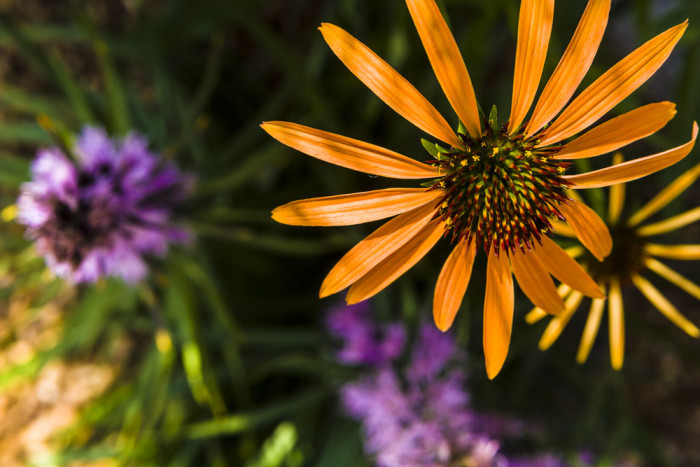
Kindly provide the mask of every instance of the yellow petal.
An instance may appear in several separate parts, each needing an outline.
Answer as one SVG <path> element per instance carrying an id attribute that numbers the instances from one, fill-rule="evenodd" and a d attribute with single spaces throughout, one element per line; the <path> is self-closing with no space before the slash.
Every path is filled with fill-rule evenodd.
<path id="1" fill-rule="evenodd" d="M 590 130 L 566 145 L 553 158 L 558 159 L 576 159 L 587 158 L 609 153 L 643 138 L 655 133 L 666 125 L 676 114 L 676 105 L 667 101 L 644 106 L 614 118 Z"/>
<path id="2" fill-rule="evenodd" d="M 481 136 L 480 118 L 473 86 L 465 64 L 457 45 L 437 5 L 434 0 L 406 0 L 411 15 L 436 76 L 445 94 L 456 113 L 471 135 L 476 138 Z"/>
<path id="3" fill-rule="evenodd" d="M 559 295 L 554 282 L 544 266 L 533 252 L 522 252 L 518 249 L 511 257 L 512 270 L 521 289 L 533 304 L 551 314 L 558 314 L 562 312 L 564 308 L 564 302 Z"/>
<path id="4" fill-rule="evenodd" d="M 548 349 L 554 343 L 568 323 L 575 312 L 578 308 L 583 296 L 580 292 L 574 291 L 568 298 L 565 303 L 565 309 L 560 315 L 552 317 L 545 330 L 538 344 L 539 348 L 543 351 Z"/>
<path id="5" fill-rule="evenodd" d="M 435 290 L 433 306 L 434 321 L 437 327 L 444 332 L 450 328 L 460 307 L 469 283 L 476 251 L 475 243 L 468 245 L 464 240 L 459 242 L 450 255 L 444 265 L 438 278 Z"/>
<path id="6" fill-rule="evenodd" d="M 400 248 L 423 229 L 435 214 L 434 208 L 429 204 L 398 216 L 384 224 L 346 253 L 327 275 L 320 289 L 320 297 L 322 298 L 344 289 L 354 283 L 394 252 Z"/>
<path id="7" fill-rule="evenodd" d="M 651 236 L 666 233 L 683 227 L 699 220 L 700 220 L 700 207 L 693 208 L 694 209 L 662 221 L 644 226 L 639 228 L 637 232 L 640 236 Z"/>
<path id="8" fill-rule="evenodd" d="M 538 307 L 534 307 L 525 317 L 526 323 L 530 324 L 534 324 L 538 322 L 542 319 L 550 315 L 545 311 Z M 568 285 L 561 283 L 557 289 L 557 293 L 562 299 L 566 298 L 572 289 Z"/>
<path id="9" fill-rule="evenodd" d="M 511 337 L 514 305 L 514 297 L 513 284 L 509 262 L 507 256 L 503 254 L 497 256 L 491 252 L 488 257 L 487 276 L 484 309 L 483 342 L 486 370 L 489 379 L 495 378 L 500 371 L 505 361 L 508 351 Z"/>
<path id="10" fill-rule="evenodd" d="M 381 291 L 417 263 L 437 242 L 443 236 L 445 227 L 443 222 L 437 219 L 432 221 L 400 248 L 394 252 L 351 286 L 346 297 L 346 303 L 354 304 L 370 298 Z"/>
<path id="11" fill-rule="evenodd" d="M 632 216 L 628 221 L 628 225 L 633 226 L 638 224 L 663 208 L 696 181 L 700 175 L 700 164 L 697 164 L 677 178 L 643 207 Z"/>
<path id="12" fill-rule="evenodd" d="M 531 118 L 527 125 L 525 133 L 529 135 L 534 134 L 555 117 L 571 98 L 592 64 L 601 41 L 607 24 L 610 7 L 610 0 L 590 0 L 571 41 L 541 95 Z"/>
<path id="13" fill-rule="evenodd" d="M 279 207 L 272 211 L 272 217 L 275 221 L 285 224 L 307 226 L 332 226 L 351 225 L 369 222 L 390 217 L 412 210 L 437 199 L 445 193 L 439 190 L 427 190 L 423 188 L 414 189 L 408 188 L 392 188 L 381 190 L 302 200 L 292 202 Z"/>
<path id="14" fill-rule="evenodd" d="M 698 124 L 694 123 L 691 141 L 676 148 L 657 154 L 640 158 L 602 169 L 582 174 L 562 177 L 573 184 L 573 188 L 583 189 L 603 187 L 619 183 L 623 183 L 641 178 L 666 168 L 681 160 L 688 155 L 693 148 L 698 134 Z"/>
<path id="15" fill-rule="evenodd" d="M 681 313 L 648 281 L 639 275 L 635 275 L 632 279 L 634 284 L 657 309 L 673 323 L 691 336 L 696 338 L 700 336 L 700 330 Z"/>
<path id="16" fill-rule="evenodd" d="M 609 338 L 611 365 L 615 370 L 619 370 L 623 367 L 624 355 L 625 338 L 624 331 L 624 312 L 622 296 L 618 280 L 611 280 L 610 287 L 608 294 L 609 318 Z"/>
<path id="17" fill-rule="evenodd" d="M 554 144 L 578 133 L 591 125 L 639 87 L 660 68 L 684 33 L 688 25 L 687 21 L 666 31 L 647 42 L 615 65 L 581 93 L 562 113 L 546 131 L 539 145 L 544 146 Z"/>
<path id="18" fill-rule="evenodd" d="M 615 184 L 610 187 L 609 194 L 608 221 L 608 225 L 615 225 L 619 220 L 624 205 L 626 184 Z M 623 162 L 624 160 L 622 153 L 618 152 L 613 155 L 613 159 L 612 161 L 613 165 L 617 165 Z"/>
<path id="19" fill-rule="evenodd" d="M 557 206 L 583 245 L 600 261 L 610 254 L 612 247 L 612 238 L 606 225 L 596 212 L 584 204 L 572 201 L 567 204 L 561 204 Z"/>
<path id="20" fill-rule="evenodd" d="M 647 244 L 645 250 L 647 254 L 664 258 L 682 260 L 696 260 L 700 259 L 700 244 L 680 245 L 669 245 Z"/>
<path id="21" fill-rule="evenodd" d="M 596 299 L 592 301 L 587 320 L 581 340 L 576 359 L 579 364 L 583 363 L 587 360 L 598 332 L 604 310 L 605 300 L 601 299 Z"/>
<path id="22" fill-rule="evenodd" d="M 516 132 L 530 109 L 538 88 L 546 57 L 552 26 L 554 10 L 554 0 L 522 0 L 520 9 L 512 101 L 510 122 L 509 126 L 511 135 Z"/>
<path id="23" fill-rule="evenodd" d="M 594 298 L 604 298 L 604 295 L 593 280 L 582 267 L 548 237 L 542 235 L 541 240 L 541 246 L 538 257 L 542 262 L 549 272 L 562 282 L 581 292 L 585 295 Z"/>
<path id="24" fill-rule="evenodd" d="M 454 147 L 461 147 L 464 145 L 445 120 L 433 106 L 402 76 L 366 46 L 344 30 L 334 25 L 327 23 L 323 23 L 320 29 L 326 42 L 346 67 L 390 107 L 410 122 L 427 133 Z"/>
<path id="25" fill-rule="evenodd" d="M 553 231 L 555 234 L 571 238 L 576 237 L 574 232 L 569 225 L 564 222 L 559 221 L 555 220 L 550 220 L 551 225 L 552 223 Z"/>
<path id="26" fill-rule="evenodd" d="M 437 169 L 381 147 L 357 140 L 288 122 L 266 122 L 260 126 L 279 142 L 311 156 L 336 165 L 358 171 L 392 178 L 409 179 L 431 178 L 438 176 Z"/>
<path id="27" fill-rule="evenodd" d="M 655 272 L 659 275 L 687 292 L 699 300 L 700 300 L 700 286 L 691 281 L 659 261 L 652 258 L 646 258 L 646 266 L 651 270 Z"/>

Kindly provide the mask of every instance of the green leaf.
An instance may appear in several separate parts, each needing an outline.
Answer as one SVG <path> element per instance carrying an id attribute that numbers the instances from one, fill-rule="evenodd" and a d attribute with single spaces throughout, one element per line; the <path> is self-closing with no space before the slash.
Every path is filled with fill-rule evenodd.
<path id="1" fill-rule="evenodd" d="M 108 113 L 112 133 L 118 135 L 125 135 L 130 129 L 130 121 L 126 98 L 122 81 L 115 68 L 109 48 L 106 42 L 100 39 L 95 39 L 93 45 L 103 77 L 108 104 Z"/>
<path id="2" fill-rule="evenodd" d="M 428 153 L 434 158 L 439 160 L 440 158 L 438 148 L 436 144 L 432 142 L 425 139 L 421 138 L 421 143 Z"/>
<path id="3" fill-rule="evenodd" d="M 214 420 L 193 424 L 187 431 L 187 436 L 192 439 L 207 438 L 240 433 L 248 431 L 256 427 L 267 424 L 293 413 L 300 412 L 310 406 L 315 406 L 326 397 L 327 391 L 322 388 L 316 388 L 296 395 L 288 399 L 265 406 L 256 410 L 238 414 Z"/>

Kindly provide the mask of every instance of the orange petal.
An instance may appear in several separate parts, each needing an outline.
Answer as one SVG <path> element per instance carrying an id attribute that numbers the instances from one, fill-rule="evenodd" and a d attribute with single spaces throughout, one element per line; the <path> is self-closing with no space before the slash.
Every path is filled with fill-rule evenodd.
<path id="1" fill-rule="evenodd" d="M 476 138 L 481 136 L 481 124 L 474 89 L 464 61 L 453 36 L 450 31 L 437 5 L 434 0 L 407 0 L 407 5 L 436 76 L 444 92 L 453 108 L 471 135 Z"/>
<path id="2" fill-rule="evenodd" d="M 575 32 L 573 37 L 559 63 L 544 89 L 531 118 L 527 125 L 525 133 L 529 135 L 536 133 L 557 115 L 573 95 L 576 89 L 580 84 L 592 63 L 601 41 L 607 24 L 610 7 L 610 0 L 590 0 Z"/>
<path id="3" fill-rule="evenodd" d="M 627 56 L 610 69 L 587 88 L 570 104 L 546 131 L 544 136 L 541 140 L 540 146 L 546 146 L 556 143 L 576 134 L 588 127 L 638 88 L 662 66 L 688 26 L 687 21 L 668 30 L 652 39 Z"/>
<path id="4" fill-rule="evenodd" d="M 509 125 L 511 135 L 516 132 L 530 109 L 536 93 L 540 80 L 546 57 L 552 26 L 554 10 L 554 0 L 523 0 L 520 8 L 516 56 L 512 99 L 511 116 Z"/>
<path id="5" fill-rule="evenodd" d="M 353 73 L 383 101 L 407 120 L 429 134 L 455 147 L 460 147 L 464 145 L 445 120 L 433 106 L 402 76 L 366 46 L 344 30 L 334 25 L 324 22 L 320 30 L 329 46 L 338 57 L 347 67 Z"/>
<path id="6" fill-rule="evenodd" d="M 541 248 L 536 250 L 538 257 L 550 273 L 563 282 L 587 296 L 594 298 L 605 298 L 602 292 L 593 280 L 578 263 L 574 260 L 563 250 L 550 239 L 545 236 L 541 236 Z"/>
<path id="7" fill-rule="evenodd" d="M 587 360 L 595 340 L 598 333 L 604 310 L 605 300 L 599 299 L 592 300 L 592 302 L 577 354 L 576 359 L 579 364 L 583 364 Z"/>
<path id="8" fill-rule="evenodd" d="M 624 329 L 624 312 L 623 301 L 619 283 L 617 279 L 613 279 L 610 284 L 608 305 L 609 307 L 608 313 L 609 321 L 609 340 L 611 365 L 615 370 L 619 370 L 623 367 L 624 355 L 625 338 Z"/>
<path id="9" fill-rule="evenodd" d="M 505 361 L 508 351 L 511 337 L 514 305 L 514 294 L 511 270 L 507 256 L 503 254 L 497 256 L 491 252 L 488 258 L 487 277 L 484 308 L 483 343 L 487 375 L 489 379 L 495 378 L 500 371 Z"/>
<path id="10" fill-rule="evenodd" d="M 517 249 L 511 257 L 512 270 L 521 289 L 533 304 L 550 314 L 560 314 L 564 308 L 564 302 L 559 295 L 554 282 L 544 266 L 533 252 L 523 252 Z"/>
<path id="11" fill-rule="evenodd" d="M 561 204 L 557 206 L 583 245 L 600 261 L 610 254 L 612 247 L 612 239 L 607 226 L 597 213 L 583 203 L 579 203 L 571 200 L 568 204 Z"/>
<path id="12" fill-rule="evenodd" d="M 700 244 L 667 245 L 653 244 L 647 244 L 645 248 L 645 253 L 649 255 L 656 256 L 664 258 L 682 260 L 700 260 Z"/>
<path id="13" fill-rule="evenodd" d="M 327 275 L 320 289 L 320 298 L 325 297 L 344 289 L 354 283 L 394 252 L 400 248 L 418 233 L 431 219 L 435 213 L 434 207 L 428 204 L 400 215 L 384 224 L 346 253 Z"/>
<path id="14" fill-rule="evenodd" d="M 676 148 L 657 154 L 629 161 L 610 167 L 582 174 L 562 177 L 572 183 L 572 188 L 578 189 L 597 188 L 630 181 L 641 178 L 666 168 L 681 160 L 691 152 L 695 144 L 698 132 L 698 124 L 694 123 L 693 128 L 692 139 L 687 143 Z"/>
<path id="15" fill-rule="evenodd" d="M 434 295 L 433 310 L 435 324 L 443 332 L 448 330 L 452 324 L 461 304 L 469 282 L 476 252 L 476 247 L 474 243 L 468 244 L 464 241 L 460 241 L 446 261 L 442 269 L 437 282 Z"/>
<path id="16" fill-rule="evenodd" d="M 423 188 L 412 189 L 408 188 L 393 188 L 380 190 L 326 197 L 322 197 L 295 201 L 276 208 L 272 212 L 272 217 L 275 221 L 285 224 L 307 226 L 330 226 L 351 225 L 369 222 L 394 216 L 414 209 L 432 201 L 444 194 L 439 190 L 427 190 Z"/>
<path id="17" fill-rule="evenodd" d="M 391 178 L 410 179 L 430 178 L 438 176 L 437 170 L 430 166 L 419 162 L 384 148 L 361 141 L 288 122 L 265 122 L 260 126 L 275 139 L 288 146 L 316 158 L 339 166 L 362 172 Z"/>
<path id="18" fill-rule="evenodd" d="M 634 226 L 638 224 L 663 208 L 676 198 L 696 181 L 700 176 L 700 162 L 686 171 L 669 184 L 650 201 L 629 218 L 628 223 L 629 226 Z"/>
<path id="19" fill-rule="evenodd" d="M 578 159 L 592 157 L 608 153 L 655 133 L 666 125 L 676 114 L 676 105 L 669 102 L 662 102 L 646 105 L 612 119 L 594 128 L 566 145 L 553 158 L 558 159 Z"/>
<path id="20" fill-rule="evenodd" d="M 582 293 L 575 291 L 567 298 L 565 305 L 565 310 L 560 314 L 552 318 L 548 324 L 538 344 L 540 350 L 544 351 L 550 348 L 558 338 L 577 310 L 582 300 Z"/>
<path id="21" fill-rule="evenodd" d="M 394 252 L 360 279 L 349 289 L 346 299 L 347 304 L 354 304 L 370 298 L 381 291 L 417 263 L 437 242 L 443 236 L 445 227 L 442 221 L 436 219 L 432 221 L 400 248 Z"/>

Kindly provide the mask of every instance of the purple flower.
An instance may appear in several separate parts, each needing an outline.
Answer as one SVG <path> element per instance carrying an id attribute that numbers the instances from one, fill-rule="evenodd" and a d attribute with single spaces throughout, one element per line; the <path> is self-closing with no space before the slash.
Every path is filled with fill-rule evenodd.
<path id="1" fill-rule="evenodd" d="M 402 352 L 405 340 L 405 331 L 402 325 L 396 324 L 380 327 L 370 320 L 370 310 L 367 302 L 362 302 L 356 305 L 334 307 L 329 313 L 326 324 L 331 333 L 341 340 L 343 345 L 336 356 L 339 361 L 346 364 L 361 365 L 379 365 L 396 359 Z"/>
<path id="2" fill-rule="evenodd" d="M 18 202 L 18 221 L 27 226 L 27 235 L 36 242 L 36 248 L 56 275 L 74 282 L 94 282 L 100 278 L 108 276 L 120 277 L 129 282 L 138 282 L 149 271 L 143 255 L 164 256 L 170 243 L 185 243 L 191 236 L 186 229 L 173 223 L 174 210 L 188 195 L 191 190 L 192 180 L 148 150 L 147 141 L 142 137 L 133 133 L 120 140 L 111 140 L 101 128 L 86 127 L 78 138 L 73 149 L 75 160 L 69 159 L 59 148 L 41 149 L 32 165 L 32 181 L 24 184 Z"/>
<path id="3" fill-rule="evenodd" d="M 372 371 L 358 381 L 346 384 L 341 390 L 343 406 L 349 415 L 361 421 L 365 437 L 365 451 L 376 459 L 377 465 L 383 467 L 403 466 L 408 467 L 467 465 L 478 467 L 505 465 L 498 453 L 499 443 L 475 431 L 475 415 L 469 406 L 469 398 L 464 389 L 464 373 L 448 367 L 461 357 L 451 337 L 438 331 L 431 325 L 424 325 L 421 329 L 414 345 L 405 372 L 397 371 L 391 364 L 393 359 L 386 359 Z M 369 342 L 374 330 L 367 316 L 366 306 L 361 309 L 354 308 L 352 315 L 346 315 L 349 306 L 343 311 L 336 310 L 328 324 L 333 332 L 346 337 L 346 346 L 349 341 L 356 343 L 353 348 L 363 342 Z"/>

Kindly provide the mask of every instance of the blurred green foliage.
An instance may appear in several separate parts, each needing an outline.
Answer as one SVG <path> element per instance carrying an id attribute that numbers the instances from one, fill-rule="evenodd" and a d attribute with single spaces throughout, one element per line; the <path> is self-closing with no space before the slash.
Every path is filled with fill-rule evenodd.
<path id="1" fill-rule="evenodd" d="M 336 60 L 315 28 L 323 21 L 337 23 L 373 48 L 421 90 L 444 115 L 451 115 L 402 1 L 339 0 L 133 1 L 101 0 L 97 2 L 57 2 L 40 22 L 26 17 L 15 4 L 0 15 L 0 47 L 8 56 L 0 86 L 0 195 L 3 208 L 13 203 L 36 149 L 51 144 L 65 145 L 84 124 L 100 124 L 117 136 L 134 129 L 147 135 L 153 148 L 198 177 L 197 191 L 187 210 L 197 239 L 192 248 L 177 251 L 155 266 L 151 278 L 133 289 L 117 280 L 74 288 L 50 277 L 16 224 L 2 225 L 0 263 L 3 303 L 25 298 L 28 312 L 59 302 L 63 314 L 62 333 L 55 346 L 38 351 L 27 363 L 0 367 L 0 389 L 35 376 L 53 358 L 113 362 L 119 374 L 109 390 L 82 410 L 79 424 L 61 434 L 61 446 L 44 465 L 110 459 L 119 465 L 364 466 L 358 425 L 343 418 L 334 395 L 338 382 L 353 374 L 329 359 L 331 345 L 323 330 L 324 309 L 342 298 L 317 299 L 318 287 L 335 260 L 372 227 L 303 229 L 276 225 L 269 219 L 269 209 L 295 199 L 388 187 L 390 182 L 331 166 L 292 151 L 268 137 L 257 126 L 264 120 L 289 120 L 371 142 L 419 159 L 426 158 L 418 131 L 387 108 Z M 533 421 L 538 427 L 519 450 L 547 449 L 570 454 L 589 448 L 608 460 L 630 451 L 649 465 L 672 465 L 695 454 L 679 455 L 699 433 L 668 418 L 696 412 L 700 373 L 696 357 L 699 346 L 666 322 L 654 320 L 641 301 L 627 316 L 629 343 L 625 370 L 619 374 L 608 368 L 607 349 L 596 346 L 590 362 L 582 368 L 573 362 L 581 324 L 570 326 L 555 351 L 541 354 L 535 346 L 542 329 L 521 322 L 529 304 L 517 301 L 513 346 L 504 371 L 493 383 L 485 379 L 480 346 L 483 274 L 475 274 L 455 327 L 462 345 L 470 349 L 471 388 L 477 408 Z M 610 24 L 587 84 L 643 41 L 690 16 L 691 26 L 669 62 L 652 80 L 612 112 L 616 114 L 650 101 L 669 100 L 678 103 L 679 114 L 663 132 L 633 147 L 627 157 L 650 154 L 686 140 L 700 107 L 700 1 L 614 0 Z M 464 56 L 483 108 L 509 108 L 518 11 L 517 0 L 445 0 L 441 2 Z M 376 314 L 385 319 L 400 317 L 413 325 L 430 319 L 431 292 L 448 248 L 443 245 L 372 302 Z M 554 69 L 585 6 L 584 0 L 559 0 L 545 77 Z M 639 204 L 697 160 L 697 150 L 685 162 L 647 180 L 630 184 L 631 203 Z M 693 321 L 700 322 L 697 302 L 678 296 Z M 696 187 L 669 210 L 695 204 L 700 189 Z M 678 243 L 698 241 L 696 226 L 676 235 Z M 125 340 L 130 350 L 127 358 L 115 359 L 116 348 Z M 643 394 L 650 380 L 666 382 L 654 386 L 659 394 Z M 606 155 L 590 163 L 593 168 L 610 163 Z M 587 192 L 593 205 L 603 198 Z M 669 375 L 668 360 L 678 368 Z"/>

